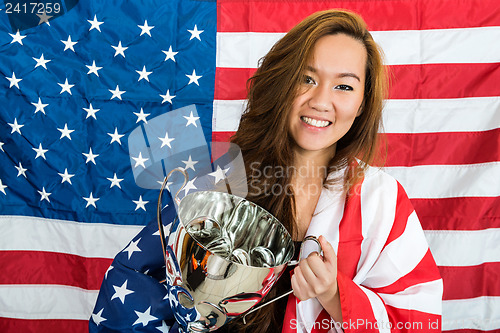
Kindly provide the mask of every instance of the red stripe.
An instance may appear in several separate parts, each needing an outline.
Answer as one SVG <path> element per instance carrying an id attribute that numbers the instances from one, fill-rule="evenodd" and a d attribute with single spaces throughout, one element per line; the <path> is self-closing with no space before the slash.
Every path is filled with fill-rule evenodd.
<path id="1" fill-rule="evenodd" d="M 58 320 L 32 320 L 8 318 L 4 318 L 0 317 L 0 331 L 3 333 L 49 333 L 66 333 L 70 332 L 75 333 L 83 333 L 88 332 L 88 321 L 82 320 L 68 320 L 64 319 Z"/>
<path id="2" fill-rule="evenodd" d="M 384 166 L 391 167 L 401 166 L 406 167 L 421 165 L 457 165 L 495 162 L 500 160 L 500 129 L 476 132 L 460 132 L 428 133 L 398 134 L 396 133 L 386 134 L 387 144 L 387 158 L 384 162 Z M 235 132 L 213 132 L 213 141 L 228 141 Z"/>
<path id="3" fill-rule="evenodd" d="M 369 332 L 377 333 L 380 331 L 375 328 L 376 320 L 368 297 L 362 289 L 357 285 L 350 278 L 346 276 L 339 269 L 337 279 L 339 290 L 341 306 L 342 310 L 343 322 L 347 323 L 347 327 L 343 327 L 346 333 Z M 356 324 L 360 322 L 360 321 L 365 325 L 360 326 Z M 354 327 L 350 325 L 354 322 Z"/>
<path id="4" fill-rule="evenodd" d="M 406 228 L 408 219 L 409 216 L 413 213 L 414 209 L 409 200 L 406 193 L 400 183 L 397 183 L 398 191 L 397 193 L 395 219 L 393 225 L 383 249 L 389 244 L 401 236 Z"/>
<path id="5" fill-rule="evenodd" d="M 454 132 L 432 133 L 394 134 L 386 134 L 387 142 L 387 159 L 384 164 L 387 166 L 405 166 L 428 165 L 448 165 L 469 164 L 493 162 L 500 160 L 500 129 L 475 132 Z"/>
<path id="6" fill-rule="evenodd" d="M 371 30 L 411 30 L 457 28 L 500 25 L 500 10 L 497 0 L 473 0 L 467 1 L 445 0 L 423 0 L 414 2 L 405 0 L 383 1 L 374 2 L 370 0 L 348 1 L 268 1 L 264 2 L 256 1 L 219 0 L 218 5 L 218 31 L 225 32 L 243 32 L 247 31 L 260 32 L 283 32 L 287 31 L 304 18 L 317 11 L 333 8 L 342 8 L 358 12 L 366 21 Z M 275 18 L 279 14 L 279 21 Z"/>
<path id="7" fill-rule="evenodd" d="M 93 258 L 87 258 L 75 255 L 60 253 L 36 251 L 0 251 L 0 266 L 4 270 L 0 276 L 0 284 L 52 284 L 73 286 L 88 290 L 99 290 L 105 273 L 113 259 Z"/>
<path id="8" fill-rule="evenodd" d="M 500 63 L 468 64 L 436 64 L 414 65 L 400 65 L 388 66 L 392 76 L 390 99 L 433 99 L 500 96 Z M 240 100 L 246 98 L 246 80 L 254 73 L 255 69 L 241 68 L 217 68 L 215 83 L 215 100 Z"/>
<path id="9" fill-rule="evenodd" d="M 419 263 L 411 272 L 397 280 L 397 281 L 388 286 L 383 287 L 379 288 L 372 288 L 371 290 L 377 293 L 395 294 L 395 293 L 403 291 L 408 288 L 417 284 L 429 282 L 434 281 L 440 279 L 440 273 L 436 267 L 436 264 L 429 249 L 426 254 Z"/>
<path id="10" fill-rule="evenodd" d="M 500 228 L 500 197 L 465 197 L 463 198 L 420 199 L 412 199 L 411 201 L 420 220 L 423 228 L 426 230 L 481 230 L 489 228 Z"/>
<path id="11" fill-rule="evenodd" d="M 256 69 L 240 68 L 230 68 L 216 67 L 215 82 L 214 99 L 219 100 L 233 100 L 246 99 L 247 96 L 246 85 L 247 80 L 252 76 Z"/>
<path id="12" fill-rule="evenodd" d="M 231 137 L 235 132 L 215 132 L 215 130 L 212 134 L 212 141 L 215 142 L 229 142 L 229 141 Z"/>
<path id="13" fill-rule="evenodd" d="M 453 266 L 442 266 L 438 267 L 441 274 L 444 280 L 444 287 L 443 300 L 449 300 L 473 298 L 483 296 L 500 296 L 500 285 L 498 282 L 498 272 L 500 272 L 500 262 L 492 262 L 490 263 L 484 263 L 480 265 L 474 266 L 457 267 Z"/>
<path id="14" fill-rule="evenodd" d="M 361 202 L 361 197 L 360 193 L 363 189 L 361 182 L 351 188 L 347 196 L 344 210 L 344 214 L 339 225 L 339 234 L 338 257 L 343 259 L 338 261 L 338 270 L 351 279 L 356 275 L 358 262 L 361 255 L 361 244 L 363 240 L 362 229 Z"/>

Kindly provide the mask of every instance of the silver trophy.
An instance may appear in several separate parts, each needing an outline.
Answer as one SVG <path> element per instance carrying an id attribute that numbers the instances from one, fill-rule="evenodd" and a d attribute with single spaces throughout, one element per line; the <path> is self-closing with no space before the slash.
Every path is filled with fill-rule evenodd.
<path id="1" fill-rule="evenodd" d="M 291 236 L 282 224 L 266 210 L 247 200 L 227 193 L 211 191 L 202 191 L 189 194 L 179 200 L 176 193 L 175 200 L 178 205 L 177 217 L 172 224 L 167 238 L 165 238 L 161 218 L 161 200 L 162 192 L 170 175 L 175 170 L 181 171 L 184 175 L 186 185 L 187 175 L 183 169 L 176 169 L 167 176 L 160 191 L 158 206 L 158 221 L 166 263 L 166 282 L 170 304 L 181 329 L 187 332 L 207 332 L 216 330 L 231 320 L 241 315 L 245 315 L 277 299 L 288 295 L 291 291 L 257 307 L 256 306 L 266 295 L 288 265 L 295 265 L 298 261 L 291 261 L 295 251 Z M 313 237 L 308 239 L 315 241 L 321 250 L 318 241 Z"/>

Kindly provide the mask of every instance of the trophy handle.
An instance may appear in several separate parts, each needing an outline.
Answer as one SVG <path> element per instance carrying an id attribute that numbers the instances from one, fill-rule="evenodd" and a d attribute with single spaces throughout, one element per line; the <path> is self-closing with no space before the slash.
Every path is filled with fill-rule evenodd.
<path id="1" fill-rule="evenodd" d="M 312 251 L 314 252 L 318 252 L 318 254 L 322 256 L 323 250 L 319 241 L 316 236 L 310 235 L 306 237 L 305 237 L 301 245 L 300 251 L 299 254 L 299 259 L 288 262 L 287 266 L 295 266 L 299 264 L 301 255 L 302 255 L 303 250 L 303 246 L 306 241 L 311 241 L 315 242 L 318 248 L 318 251 Z M 242 316 L 243 324 L 246 324 L 246 316 L 253 312 L 274 302 L 280 299 L 289 295 L 294 291 L 291 289 L 283 294 L 275 297 L 267 301 L 252 309 Z"/>
<path id="2" fill-rule="evenodd" d="M 166 250 L 165 237 L 161 215 L 162 197 L 163 192 L 167 185 L 169 179 L 173 172 L 177 171 L 181 172 L 184 176 L 184 182 L 175 195 L 174 200 L 178 206 L 179 202 L 180 204 L 180 200 L 178 197 L 180 191 L 184 188 L 188 181 L 189 177 L 186 171 L 182 168 L 178 167 L 170 171 L 164 180 L 160 189 L 158 200 L 157 209 L 157 218 L 158 226 L 160 234 L 161 242 L 165 262 L 167 265 Z"/>

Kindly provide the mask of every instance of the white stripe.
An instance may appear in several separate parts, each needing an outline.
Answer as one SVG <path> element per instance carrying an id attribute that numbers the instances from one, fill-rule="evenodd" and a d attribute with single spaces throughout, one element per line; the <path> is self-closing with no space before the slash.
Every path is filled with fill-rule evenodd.
<path id="1" fill-rule="evenodd" d="M 488 262 L 500 262 L 500 253 L 498 240 L 500 239 L 500 228 L 492 228 L 483 230 L 445 230 L 439 231 L 427 230 L 425 233 L 431 251 L 438 266 L 470 266 L 479 265 Z"/>
<path id="2" fill-rule="evenodd" d="M 213 105 L 213 127 L 212 127 L 215 132 L 223 132 L 225 131 L 232 132 L 236 131 L 239 125 L 240 119 L 246 105 L 246 100 L 214 100 Z"/>
<path id="3" fill-rule="evenodd" d="M 384 304 L 380 298 L 372 291 L 362 286 L 359 286 L 362 291 L 366 294 L 371 305 L 372 310 L 376 321 L 378 325 L 379 331 L 381 333 L 391 333 L 390 326 L 390 321 L 388 317 L 387 311 Z M 363 326 L 358 327 L 359 331 L 363 331 Z M 353 321 L 357 321 L 357 318 L 354 318 Z M 367 328 L 371 328 L 368 325 Z"/>
<path id="4" fill-rule="evenodd" d="M 363 285 L 373 288 L 388 286 L 392 284 L 413 270 L 417 266 L 428 251 L 428 246 L 420 224 L 414 211 L 409 217 L 403 234 L 386 246 L 373 266 L 367 274 Z M 372 247 L 365 250 L 372 251 Z"/>
<path id="5" fill-rule="evenodd" d="M 500 97 L 481 97 L 477 98 L 445 99 L 387 100 L 383 114 L 383 119 L 384 129 L 386 133 L 420 133 L 485 131 L 500 128 Z"/>
<path id="6" fill-rule="evenodd" d="M 442 307 L 441 297 L 443 292 L 443 280 L 436 280 L 411 286 L 403 291 L 393 294 L 379 293 L 379 296 L 383 299 L 385 304 L 401 309 L 414 310 L 439 315 L 441 315 Z"/>
<path id="7" fill-rule="evenodd" d="M 464 329 L 471 329 L 488 331 L 493 330 L 500 329 L 500 297 L 479 297 L 477 298 L 458 300 L 449 300 L 443 301 L 442 331 Z"/>
<path id="8" fill-rule="evenodd" d="M 478 28 L 443 29 L 427 30 L 408 30 L 380 31 L 372 32 L 374 39 L 383 48 L 385 55 L 385 62 L 389 65 L 450 63 L 491 63 L 500 62 L 500 44 L 497 39 L 500 34 L 500 27 L 482 27 Z M 257 68 L 259 59 L 267 53 L 274 44 L 282 37 L 285 33 L 263 33 L 247 32 L 241 33 L 226 32 L 217 34 L 217 58 L 216 63 L 217 67 L 238 68 Z"/>
<path id="9" fill-rule="evenodd" d="M 384 132 L 389 133 L 420 133 L 485 131 L 500 128 L 500 97 L 477 97 L 479 98 L 400 100 L 388 100 L 384 109 L 383 116 Z M 227 131 L 232 132 L 237 130 L 241 115 L 245 107 L 246 100 L 214 100 L 213 127 L 214 131 L 219 132 Z"/>
<path id="10" fill-rule="evenodd" d="M 461 197 L 493 197 L 500 196 L 500 162 L 492 162 L 467 165 L 430 165 L 407 167 L 387 167 L 383 169 L 397 179 L 403 186 L 407 192 L 410 198 L 438 198 Z"/>
<path id="11" fill-rule="evenodd" d="M 24 319 L 68 319 L 87 320 L 90 318 L 92 310 L 97 299 L 98 291 L 90 291 L 74 287 L 54 285 L 0 285 L 0 317 Z"/>
<path id="12" fill-rule="evenodd" d="M 23 250 L 56 252 L 72 254 L 87 257 L 112 258 L 127 245 L 130 241 L 144 226 L 128 226 L 97 223 L 83 223 L 35 217 L 17 216 L 0 216 L 0 250 Z"/>
<path id="13" fill-rule="evenodd" d="M 360 199 L 361 203 L 361 210 L 362 232 L 363 239 L 361 245 L 361 253 L 354 282 L 370 287 L 374 287 L 372 283 L 384 283 L 375 286 L 380 287 L 389 284 L 384 281 L 371 281 L 367 276 L 375 268 L 380 267 L 379 262 L 384 261 L 382 257 L 378 259 L 393 225 L 395 217 L 398 189 L 397 183 L 394 178 L 376 168 L 370 168 L 366 174 L 361 187 Z M 386 267 L 381 267 L 386 280 L 389 276 L 388 272 L 396 273 L 399 270 L 391 270 Z M 401 274 L 397 276 L 392 276 L 394 281 L 400 278 Z"/>
<path id="14" fill-rule="evenodd" d="M 386 63 L 390 65 L 415 64 L 463 63 L 494 63 L 500 61 L 500 45 L 497 38 L 500 34 L 500 27 L 481 27 L 479 28 L 469 28 L 402 31 L 401 30 L 372 32 L 373 38 L 382 48 L 386 56 Z"/>

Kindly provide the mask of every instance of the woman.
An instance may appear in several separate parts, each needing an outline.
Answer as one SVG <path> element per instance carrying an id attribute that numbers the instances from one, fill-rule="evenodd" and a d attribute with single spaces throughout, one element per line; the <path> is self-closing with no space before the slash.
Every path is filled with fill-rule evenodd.
<path id="1" fill-rule="evenodd" d="M 289 298 L 284 326 L 296 323 L 300 316 L 308 329 L 320 319 L 332 319 L 348 330 L 370 331 L 371 323 L 378 321 L 380 325 L 415 325 L 410 331 L 417 331 L 421 322 L 421 331 L 430 331 L 429 322 L 440 323 L 442 283 L 415 214 L 401 186 L 387 175 L 368 166 L 380 150 L 377 144 L 385 87 L 385 76 L 380 52 L 361 18 L 349 12 L 330 10 L 311 15 L 285 35 L 263 59 L 260 67 L 250 81 L 249 102 L 233 141 L 242 149 L 251 178 L 250 198 L 270 211 L 288 228 L 296 241 L 307 235 L 324 236 L 320 238 L 324 251 L 324 258 L 314 255 L 304 259 L 294 271 L 290 282 L 296 299 Z M 270 321 L 276 327 L 281 325 L 282 317 L 276 318 L 279 311 L 264 308 L 254 321 L 259 327 Z M 291 195 L 269 195 L 265 189 L 276 184 L 292 191 Z M 296 171 L 283 174 L 261 171 L 265 166 Z M 418 255 L 412 256 L 411 251 L 418 251 Z M 347 325 L 360 320 L 357 325 Z M 433 304 L 427 308 L 422 304 Z"/>
<path id="2" fill-rule="evenodd" d="M 318 236 L 323 249 L 323 256 L 314 253 L 302 259 L 297 268 L 281 277 L 276 288 L 269 293 L 269 298 L 290 288 L 295 292 L 287 299 L 273 303 L 247 317 L 247 325 L 236 319 L 221 329 L 230 332 L 317 332 L 321 331 L 374 332 L 427 332 L 440 330 L 442 282 L 415 213 L 403 189 L 394 179 L 369 165 L 380 151 L 377 141 L 385 89 L 385 76 L 380 52 L 361 18 L 350 12 L 330 10 L 311 15 L 285 35 L 262 60 L 260 67 L 249 81 L 248 104 L 232 142 L 241 148 L 245 160 L 249 189 L 248 198 L 270 211 L 283 223 L 298 243 L 308 235 Z M 163 309 L 153 318 L 160 319 L 160 315 L 168 316 L 168 309 Z M 158 327 L 158 321 L 150 327 Z"/>

